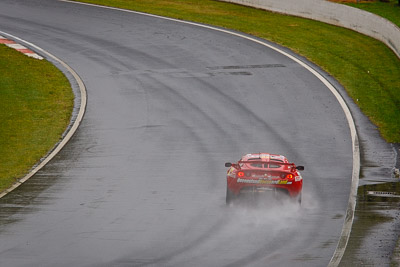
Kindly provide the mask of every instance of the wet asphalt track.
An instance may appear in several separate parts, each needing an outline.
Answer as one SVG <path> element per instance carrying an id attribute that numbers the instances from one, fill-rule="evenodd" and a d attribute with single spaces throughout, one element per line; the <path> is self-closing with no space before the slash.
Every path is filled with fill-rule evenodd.
<path id="1" fill-rule="evenodd" d="M 0 5 L 0 30 L 20 37 L 41 47 L 66 62 L 80 75 L 88 90 L 88 106 L 82 125 L 72 140 L 55 159 L 26 183 L 0 200 L 0 266 L 154 266 L 326 266 L 334 253 L 344 220 L 351 182 L 352 154 L 350 134 L 344 114 L 332 93 L 308 71 L 289 59 L 261 45 L 224 33 L 147 16 L 48 0 L 1 0 Z M 242 154 L 259 151 L 283 154 L 296 163 L 306 165 L 302 209 L 290 204 L 226 207 L 225 202 L 225 162 L 237 160 Z"/>

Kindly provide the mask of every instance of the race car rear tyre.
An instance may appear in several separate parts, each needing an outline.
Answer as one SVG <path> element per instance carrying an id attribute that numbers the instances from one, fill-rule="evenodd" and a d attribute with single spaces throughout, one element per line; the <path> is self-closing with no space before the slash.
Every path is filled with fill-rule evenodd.
<path id="1" fill-rule="evenodd" d="M 235 197 L 235 196 L 227 187 L 226 196 L 226 203 L 227 205 L 231 204 L 233 200 Z"/>
<path id="2" fill-rule="evenodd" d="M 297 202 L 299 205 L 300 206 L 301 206 L 302 200 L 302 194 L 300 193 L 297 197 Z"/>
<path id="3" fill-rule="evenodd" d="M 300 207 L 301 205 L 302 199 L 302 195 L 300 192 L 300 194 L 294 197 L 291 197 L 291 202 L 293 203 L 297 203 Z"/>

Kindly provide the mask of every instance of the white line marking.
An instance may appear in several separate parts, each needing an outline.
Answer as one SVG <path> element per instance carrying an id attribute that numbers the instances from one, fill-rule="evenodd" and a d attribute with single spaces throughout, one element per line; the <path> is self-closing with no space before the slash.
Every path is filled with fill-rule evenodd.
<path id="1" fill-rule="evenodd" d="M 4 35 L 9 36 L 14 39 L 24 43 L 34 48 L 44 54 L 50 57 L 58 62 L 70 72 L 78 84 L 80 92 L 81 99 L 78 114 L 73 124 L 64 137 L 44 160 L 32 170 L 24 177 L 22 178 L 11 187 L 1 193 L 0 194 L 0 198 L 4 197 L 4 196 L 18 187 L 30 178 L 35 174 L 51 160 L 67 143 L 71 139 L 73 135 L 76 131 L 82 120 L 85 112 L 87 101 L 87 94 L 86 89 L 83 82 L 75 71 L 64 62 L 48 52 L 37 46 L 22 39 L 7 33 L 0 31 L 1 34 Z"/>
<path id="2" fill-rule="evenodd" d="M 28 48 L 20 44 L 14 43 L 16 44 L 7 44 L 5 45 L 9 47 L 17 50 L 18 49 L 26 49 Z"/>
<path id="3" fill-rule="evenodd" d="M 24 53 L 26 56 L 41 60 L 45 59 L 44 58 L 35 53 Z"/>

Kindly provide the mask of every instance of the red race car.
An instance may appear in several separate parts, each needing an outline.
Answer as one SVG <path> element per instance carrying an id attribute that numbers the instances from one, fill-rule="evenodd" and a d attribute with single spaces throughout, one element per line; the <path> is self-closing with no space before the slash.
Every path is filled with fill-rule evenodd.
<path id="1" fill-rule="evenodd" d="M 259 193 L 273 192 L 273 195 L 287 196 L 301 204 L 301 200 L 303 179 L 299 171 L 304 170 L 304 166 L 297 166 L 293 163 L 290 163 L 285 156 L 266 153 L 258 153 L 256 154 L 248 154 L 244 156 L 236 163 L 225 163 L 225 167 L 229 167 L 227 174 L 227 184 L 226 203 L 229 204 L 241 195 L 250 194 L 253 196 Z"/>

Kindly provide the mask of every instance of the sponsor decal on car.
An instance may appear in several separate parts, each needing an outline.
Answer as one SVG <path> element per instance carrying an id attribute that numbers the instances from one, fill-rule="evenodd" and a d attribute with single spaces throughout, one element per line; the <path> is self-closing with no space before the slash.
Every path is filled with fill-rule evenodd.
<path id="1" fill-rule="evenodd" d="M 291 182 L 287 183 L 289 182 L 286 180 L 264 180 L 246 179 L 242 179 L 240 178 L 236 181 L 239 183 L 243 183 L 260 184 L 291 184 Z"/>
<path id="2" fill-rule="evenodd" d="M 253 174 L 255 173 L 251 174 L 251 177 L 254 178 L 261 178 L 278 179 L 281 177 L 279 176 L 273 176 L 266 173 L 267 174 Z"/>
<path id="3" fill-rule="evenodd" d="M 231 167 L 228 172 L 227 174 L 229 177 L 233 177 L 234 179 L 235 175 L 234 170 L 236 170 L 232 167 Z"/>

